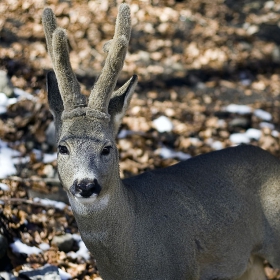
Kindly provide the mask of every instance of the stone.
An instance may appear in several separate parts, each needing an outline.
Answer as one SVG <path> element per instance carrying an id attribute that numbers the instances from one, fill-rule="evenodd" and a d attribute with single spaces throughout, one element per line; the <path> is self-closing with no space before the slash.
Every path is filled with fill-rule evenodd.
<path id="1" fill-rule="evenodd" d="M 14 93 L 13 88 L 13 86 L 8 76 L 6 71 L 2 70 L 0 70 L 0 92 L 4 93 L 7 97 L 12 97 L 13 93 Z"/>
<path id="2" fill-rule="evenodd" d="M 72 235 L 68 233 L 67 234 L 56 236 L 54 236 L 51 243 L 53 244 L 51 245 L 56 245 L 59 249 L 59 250 L 67 253 L 67 252 L 71 251 L 72 247 L 74 243 L 74 240 Z"/>
<path id="3" fill-rule="evenodd" d="M 16 280 L 17 278 L 10 273 L 3 271 L 1 272 L 0 273 L 0 280 Z"/>
<path id="4" fill-rule="evenodd" d="M 229 122 L 229 127 L 234 128 L 238 127 L 247 129 L 248 128 L 251 126 L 251 123 L 249 119 L 244 117 L 237 117 L 233 119 Z"/>
<path id="5" fill-rule="evenodd" d="M 48 265 L 41 268 L 32 270 L 24 271 L 20 271 L 19 274 L 19 278 L 21 278 L 33 280 L 61 280 L 61 277 L 60 277 L 58 268 L 56 266 Z"/>

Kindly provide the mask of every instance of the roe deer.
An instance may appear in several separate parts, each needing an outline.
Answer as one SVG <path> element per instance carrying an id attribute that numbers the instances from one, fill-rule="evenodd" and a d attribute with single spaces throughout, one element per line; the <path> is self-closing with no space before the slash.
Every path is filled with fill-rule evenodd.
<path id="1" fill-rule="evenodd" d="M 118 90 L 114 91 L 118 76 L 123 66 L 131 31 L 130 8 L 125 4 L 120 4 L 114 36 L 103 48 L 107 55 L 104 67 L 92 90 L 88 101 L 81 93 L 79 84 L 70 64 L 66 32 L 56 25 L 56 19 L 51 9 L 47 7 L 43 13 L 43 22 L 48 50 L 52 60 L 54 71 L 47 74 L 48 97 L 50 108 L 53 114 L 56 128 L 58 149 L 58 169 L 61 181 L 67 193 L 80 231 L 85 244 L 95 257 L 101 276 L 106 280 L 184 280 L 197 280 L 232 279 L 261 280 L 265 279 L 263 260 L 268 260 L 272 266 L 280 268 L 280 161 L 269 153 L 257 147 L 244 145 L 229 148 L 194 157 L 167 168 L 152 171 L 124 180 L 119 179 L 119 158 L 115 140 L 121 121 L 127 109 L 137 82 L 137 76 L 133 77 Z"/>

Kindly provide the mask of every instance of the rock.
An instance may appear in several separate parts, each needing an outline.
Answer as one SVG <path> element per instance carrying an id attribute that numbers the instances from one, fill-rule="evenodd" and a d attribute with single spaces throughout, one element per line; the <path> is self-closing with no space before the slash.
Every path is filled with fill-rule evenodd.
<path id="1" fill-rule="evenodd" d="M 54 236 L 54 238 L 52 240 L 52 245 L 56 245 L 59 249 L 61 251 L 67 252 L 71 251 L 72 245 L 73 247 L 74 241 L 73 236 L 70 234 L 64 234 L 66 235 Z"/>
<path id="2" fill-rule="evenodd" d="M 19 274 L 19 278 L 34 280 L 61 280 L 61 277 L 60 277 L 58 268 L 56 266 L 48 265 L 41 268 L 33 270 L 27 271 L 20 271 Z"/>
<path id="3" fill-rule="evenodd" d="M 0 233 L 0 261 L 6 254 L 6 252 L 8 248 L 8 242 L 6 238 L 2 235 Z"/>
<path id="4" fill-rule="evenodd" d="M 235 118 L 229 122 L 229 126 L 233 128 L 240 127 L 240 128 L 244 128 L 246 129 L 250 127 L 251 123 L 249 119 L 244 117 L 237 117 Z"/>
<path id="5" fill-rule="evenodd" d="M 6 272 L 2 271 L 4 272 L 0 272 L 0 280 L 17 280 L 15 279 L 17 278 L 10 273 Z"/>
<path id="6" fill-rule="evenodd" d="M 0 70 L 0 92 L 4 93 L 7 97 L 11 97 L 13 94 L 13 87 L 11 82 L 8 76 L 6 71 Z"/>

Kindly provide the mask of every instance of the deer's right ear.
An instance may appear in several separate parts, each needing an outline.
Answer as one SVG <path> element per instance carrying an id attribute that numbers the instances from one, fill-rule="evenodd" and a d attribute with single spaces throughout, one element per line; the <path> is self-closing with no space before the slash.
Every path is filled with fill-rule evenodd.
<path id="1" fill-rule="evenodd" d="M 47 85 L 48 101 L 50 109 L 53 115 L 56 129 L 56 138 L 58 139 L 60 133 L 61 123 L 61 116 L 64 109 L 63 102 L 58 86 L 58 83 L 54 71 L 51 71 L 47 73 Z"/>
<path id="2" fill-rule="evenodd" d="M 58 83 L 54 71 L 49 71 L 47 74 L 47 86 L 48 100 L 50 108 L 51 111 L 54 116 L 57 115 L 61 115 L 64 109 L 63 102 L 58 86 Z"/>
<path id="3" fill-rule="evenodd" d="M 108 113 L 110 114 L 112 127 L 114 131 L 114 135 L 116 136 L 123 118 L 127 110 L 134 91 L 137 84 L 137 76 L 135 75 L 127 81 L 123 86 L 113 93 L 109 103 Z"/>

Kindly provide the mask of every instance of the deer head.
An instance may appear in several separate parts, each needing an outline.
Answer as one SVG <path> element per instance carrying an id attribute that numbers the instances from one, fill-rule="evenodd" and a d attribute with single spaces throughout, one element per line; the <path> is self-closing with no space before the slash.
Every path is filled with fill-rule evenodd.
<path id="1" fill-rule="evenodd" d="M 98 197 L 103 197 L 109 192 L 113 192 L 112 188 L 118 184 L 119 178 L 118 152 L 114 141 L 122 119 L 127 109 L 137 82 L 137 76 L 134 76 L 119 89 L 114 91 L 118 77 L 123 65 L 129 42 L 131 29 L 130 8 L 125 4 L 121 4 L 119 10 L 113 39 L 106 43 L 103 49 L 107 56 L 104 67 L 92 90 L 88 99 L 81 93 L 79 83 L 71 67 L 66 33 L 64 29 L 57 27 L 55 16 L 49 7 L 44 10 L 42 19 L 49 53 L 55 70 L 48 73 L 47 78 L 48 99 L 51 111 L 54 117 L 57 138 L 58 152 L 58 170 L 61 181 L 71 198 L 81 202 L 93 201 Z"/>

